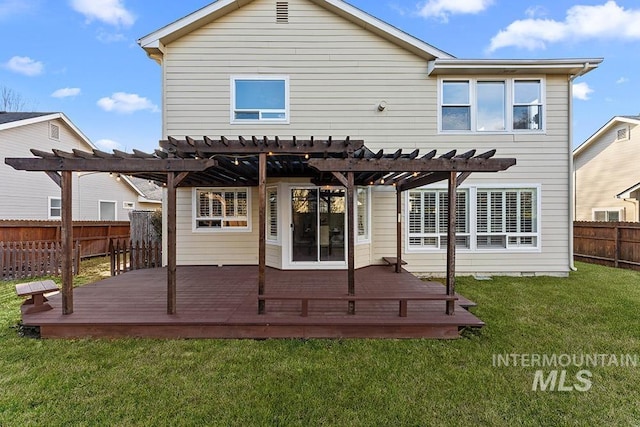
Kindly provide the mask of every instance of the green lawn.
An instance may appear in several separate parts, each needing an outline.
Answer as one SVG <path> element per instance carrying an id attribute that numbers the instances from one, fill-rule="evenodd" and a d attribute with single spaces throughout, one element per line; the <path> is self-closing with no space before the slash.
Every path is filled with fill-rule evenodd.
<path id="1" fill-rule="evenodd" d="M 536 367 L 493 367 L 493 354 L 640 354 L 640 273 L 578 263 L 579 270 L 567 279 L 549 278 L 495 278 L 489 282 L 459 277 L 458 290 L 479 304 L 473 311 L 488 324 L 482 330 L 465 332 L 463 338 L 453 341 L 419 340 L 141 340 L 39 340 L 19 337 L 15 326 L 19 319 L 19 299 L 15 296 L 13 283 L 0 282 L 0 426 L 51 425 L 341 425 L 640 425 L 640 367 L 590 367 L 592 387 L 587 391 L 531 391 Z M 577 366 L 567 367 L 567 385 L 576 383 Z M 85 270 L 84 282 L 99 270 Z"/>

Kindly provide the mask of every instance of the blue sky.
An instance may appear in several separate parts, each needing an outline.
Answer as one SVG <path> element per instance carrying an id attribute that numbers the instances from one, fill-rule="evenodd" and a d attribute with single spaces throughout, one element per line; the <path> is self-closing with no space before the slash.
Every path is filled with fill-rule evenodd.
<path id="1" fill-rule="evenodd" d="M 206 0 L 159 1 L 155 0 L 0 0 L 0 87 L 6 87 L 19 94 L 30 111 L 62 111 L 96 144 L 102 148 L 154 150 L 161 135 L 161 95 L 160 68 L 136 43 L 137 39 L 210 3 Z M 640 14 L 640 3 L 636 0 L 517 0 L 349 0 L 351 4 L 459 58 L 582 58 L 602 57 L 606 60 L 598 69 L 577 80 L 574 96 L 574 145 L 580 144 L 614 115 L 640 115 Z"/>

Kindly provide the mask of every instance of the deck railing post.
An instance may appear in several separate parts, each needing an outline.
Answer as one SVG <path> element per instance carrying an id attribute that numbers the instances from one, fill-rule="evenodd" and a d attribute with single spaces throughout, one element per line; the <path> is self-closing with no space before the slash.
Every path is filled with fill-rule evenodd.
<path id="1" fill-rule="evenodd" d="M 168 252 L 167 275 L 167 310 L 168 314 L 175 314 L 176 310 L 176 253 L 177 249 L 176 242 L 176 198 L 175 175 L 174 171 L 167 174 L 167 248 Z"/>
<path id="2" fill-rule="evenodd" d="M 457 180 L 457 171 L 451 171 L 448 181 L 448 216 L 447 239 L 447 253 L 446 290 L 448 296 L 454 296 L 455 292 L 455 263 L 456 229 Z M 449 299 L 446 303 L 446 314 L 453 315 L 455 308 L 455 301 Z"/>
<path id="3" fill-rule="evenodd" d="M 355 224 L 354 215 L 355 217 L 354 188 L 354 173 L 350 171 L 347 174 L 347 219 L 348 241 L 348 295 L 355 295 Z M 351 299 L 348 303 L 348 314 L 355 314 L 355 301 Z"/>
<path id="4" fill-rule="evenodd" d="M 61 182 L 61 229 L 62 263 L 62 311 L 64 315 L 73 314 L 73 265 L 72 261 L 73 255 L 73 235 L 72 212 L 72 171 L 62 171 Z"/>
<path id="5" fill-rule="evenodd" d="M 258 295 L 264 295 L 265 290 L 266 272 L 266 188 L 267 168 L 266 153 L 262 151 L 259 155 L 259 175 L 258 179 L 259 187 L 259 260 Z M 265 310 L 265 300 L 258 300 L 258 314 L 264 314 Z"/>

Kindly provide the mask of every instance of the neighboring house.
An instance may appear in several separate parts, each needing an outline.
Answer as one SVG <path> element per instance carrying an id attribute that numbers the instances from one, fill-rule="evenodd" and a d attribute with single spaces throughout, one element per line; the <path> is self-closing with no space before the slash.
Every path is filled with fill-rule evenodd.
<path id="1" fill-rule="evenodd" d="M 335 137 L 363 140 L 369 149 L 438 151 L 497 150 L 499 157 L 517 157 L 517 165 L 502 173 L 474 174 L 459 187 L 456 267 L 458 273 L 566 275 L 572 266 L 571 153 L 571 91 L 573 79 L 597 67 L 602 59 L 504 60 L 458 59 L 381 21 L 340 0 L 220 0 L 139 40 L 140 45 L 163 69 L 163 137 L 232 138 L 268 135 L 284 138 Z M 396 252 L 396 194 L 392 187 L 359 187 L 354 201 L 347 201 L 343 187 L 315 186 L 311 179 L 269 177 L 267 199 L 267 265 L 281 269 L 345 269 L 346 202 L 357 203 L 356 268 L 379 263 Z M 255 186 L 224 186 L 204 181 L 196 186 L 177 189 L 177 265 L 258 264 L 258 192 Z M 446 181 L 407 192 L 402 200 L 402 250 L 407 270 L 418 273 L 443 274 L 446 262 Z"/>
<path id="2" fill-rule="evenodd" d="M 574 166 L 576 221 L 623 221 L 636 222 L 640 221 L 640 116 L 615 116 L 574 151 Z"/>
<path id="3" fill-rule="evenodd" d="M 73 220 L 129 220 L 128 213 L 132 210 L 155 210 L 161 207 L 156 187 L 155 194 L 150 193 L 149 184 L 145 181 L 134 183 L 130 177 L 100 173 L 73 173 Z M 91 152 L 94 147 L 85 135 L 62 113 L 22 112 L 0 112 L 0 158 L 33 156 L 30 152 L 31 148 L 49 152 L 53 149 L 68 151 L 75 149 Z M 44 173 L 18 171 L 2 162 L 0 169 L 0 219 L 23 220 L 50 220 L 60 219 L 61 205 L 60 188 Z"/>

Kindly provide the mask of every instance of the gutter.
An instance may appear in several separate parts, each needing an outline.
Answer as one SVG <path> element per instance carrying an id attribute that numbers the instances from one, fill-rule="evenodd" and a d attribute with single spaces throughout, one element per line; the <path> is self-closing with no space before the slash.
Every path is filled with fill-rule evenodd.
<path id="1" fill-rule="evenodd" d="M 568 107 L 569 120 L 568 121 L 568 131 L 569 167 L 568 173 L 569 191 L 569 208 L 568 213 L 569 235 L 568 249 L 569 259 L 569 267 L 570 271 L 577 271 L 574 262 L 574 236 L 573 225 L 575 218 L 575 207 L 576 203 L 575 196 L 575 175 L 573 157 L 573 149 L 572 145 L 573 141 L 573 81 L 579 77 L 590 71 L 590 62 L 585 62 L 581 71 L 574 75 L 569 76 Z"/>

